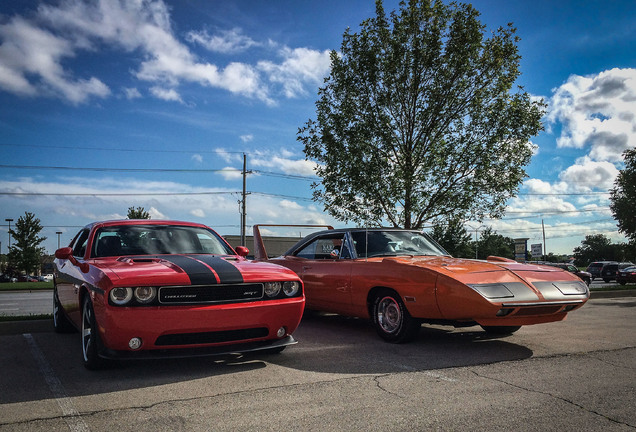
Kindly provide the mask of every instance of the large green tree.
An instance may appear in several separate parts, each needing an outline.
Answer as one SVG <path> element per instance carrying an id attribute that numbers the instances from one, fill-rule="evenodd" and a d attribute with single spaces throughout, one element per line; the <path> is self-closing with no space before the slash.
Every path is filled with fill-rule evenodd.
<path id="1" fill-rule="evenodd" d="M 477 252 L 477 258 L 481 259 L 485 259 L 489 256 L 497 256 L 507 258 L 514 259 L 515 244 L 514 239 L 498 234 L 489 227 L 481 233 L 480 239 L 476 242 Z"/>
<path id="2" fill-rule="evenodd" d="M 470 234 L 469 234 L 464 226 L 463 222 L 456 219 L 453 219 L 445 223 L 435 223 L 431 232 L 431 236 L 450 254 L 455 257 L 462 258 L 469 258 L 474 257 L 475 253 Z"/>
<path id="3" fill-rule="evenodd" d="M 502 216 L 507 200 L 516 193 L 532 154 L 530 139 L 542 129 L 541 119 L 545 106 L 542 101 L 535 101 L 521 88 L 511 91 L 520 74 L 516 30 L 510 23 L 488 35 L 477 10 L 467 4 L 425 0 L 401 1 L 399 10 L 386 15 L 381 1 L 376 1 L 376 16 L 362 22 L 359 33 L 345 32 L 340 52 L 331 52 L 331 71 L 319 93 L 315 120 L 310 119 L 298 132 L 306 157 L 318 163 L 317 173 L 323 182 L 314 185 L 314 199 L 323 202 L 326 211 L 339 220 L 378 225 L 388 223 L 396 227 L 420 228 L 424 222 L 454 218 L 468 220 Z"/>
<path id="4" fill-rule="evenodd" d="M 610 190 L 610 208 L 615 219 L 617 220 L 619 231 L 629 238 L 631 244 L 636 244 L 636 219 L 635 215 L 636 203 L 636 148 L 625 151 L 624 156 L 625 167 L 619 173 L 615 181 L 614 188 Z"/>
<path id="5" fill-rule="evenodd" d="M 150 214 L 146 211 L 145 211 L 144 207 L 137 207 L 136 210 L 133 206 L 128 208 L 127 218 L 130 219 L 151 219 L 151 218 Z"/>
<path id="6" fill-rule="evenodd" d="M 621 245 L 612 244 L 611 239 L 603 234 L 596 234 L 594 235 L 587 235 L 578 247 L 574 248 L 573 253 L 575 261 L 575 265 L 580 266 L 587 266 L 590 262 L 597 261 L 622 261 L 624 253 L 623 248 Z"/>
<path id="7" fill-rule="evenodd" d="M 9 264 L 15 266 L 18 270 L 27 274 L 35 274 L 40 265 L 41 256 L 45 253 L 44 248 L 40 246 L 42 242 L 46 240 L 46 237 L 40 237 L 39 234 L 43 228 L 40 223 L 40 220 L 33 214 L 25 211 L 25 215 L 20 217 L 17 221 L 14 228 L 8 231 L 13 239 L 13 243 L 10 247 L 8 256 Z"/>

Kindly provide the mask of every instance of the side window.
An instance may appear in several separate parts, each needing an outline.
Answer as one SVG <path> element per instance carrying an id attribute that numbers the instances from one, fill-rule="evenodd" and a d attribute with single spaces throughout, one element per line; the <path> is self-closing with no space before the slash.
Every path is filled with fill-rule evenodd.
<path id="1" fill-rule="evenodd" d="M 79 235 L 76 239 L 73 248 L 73 256 L 79 258 L 83 258 L 85 254 L 86 248 L 87 243 L 89 235 L 89 230 L 85 228 Z"/>
<path id="2" fill-rule="evenodd" d="M 332 259 L 337 259 L 341 257 L 346 258 L 350 258 L 348 248 L 343 256 L 343 234 L 336 234 L 334 235 L 329 235 L 320 237 L 314 240 L 295 254 L 298 257 L 309 259 L 323 260 Z"/>

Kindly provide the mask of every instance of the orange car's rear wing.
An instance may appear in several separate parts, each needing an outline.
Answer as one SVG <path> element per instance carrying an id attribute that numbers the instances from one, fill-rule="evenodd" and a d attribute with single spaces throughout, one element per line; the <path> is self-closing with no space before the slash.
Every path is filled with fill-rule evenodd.
<path id="1" fill-rule="evenodd" d="M 335 229 L 329 225 L 296 225 L 274 224 L 258 224 L 253 226 L 254 255 L 254 260 L 267 260 L 268 257 L 263 239 L 260 231 L 260 227 L 278 227 L 301 228 L 312 228 Z"/>

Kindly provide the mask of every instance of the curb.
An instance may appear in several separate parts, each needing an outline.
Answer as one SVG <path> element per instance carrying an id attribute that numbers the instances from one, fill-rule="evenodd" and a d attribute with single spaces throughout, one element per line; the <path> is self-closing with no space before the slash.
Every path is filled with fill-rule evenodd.
<path id="1" fill-rule="evenodd" d="M 636 297 L 636 289 L 626 289 L 624 290 L 617 290 L 595 291 L 590 291 L 590 299 L 605 298 L 611 298 L 632 297 Z"/>
<path id="2" fill-rule="evenodd" d="M 0 322 L 0 336 L 7 335 L 13 335 L 29 333 L 35 333 L 54 332 L 53 319 L 43 319 L 41 320 L 21 320 Z"/>

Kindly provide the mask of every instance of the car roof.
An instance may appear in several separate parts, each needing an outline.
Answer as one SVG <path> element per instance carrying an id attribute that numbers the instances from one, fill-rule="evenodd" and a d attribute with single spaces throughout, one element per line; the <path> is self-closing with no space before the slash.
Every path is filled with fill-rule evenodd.
<path id="1" fill-rule="evenodd" d="M 288 255 L 302 245 L 308 243 L 315 238 L 327 234 L 342 234 L 356 232 L 383 232 L 388 231 L 411 232 L 416 232 L 421 233 L 424 231 L 415 229 L 389 228 L 376 227 L 374 228 L 350 228 L 330 229 L 317 231 L 307 235 L 296 243 L 286 251 L 284 255 Z"/>
<path id="2" fill-rule="evenodd" d="M 150 219 L 122 219 L 118 220 L 95 221 L 87 225 L 84 227 L 90 229 L 105 226 L 120 226 L 125 225 L 129 226 L 138 225 L 178 225 L 182 226 L 207 227 L 206 225 L 200 223 L 172 220 Z"/>

